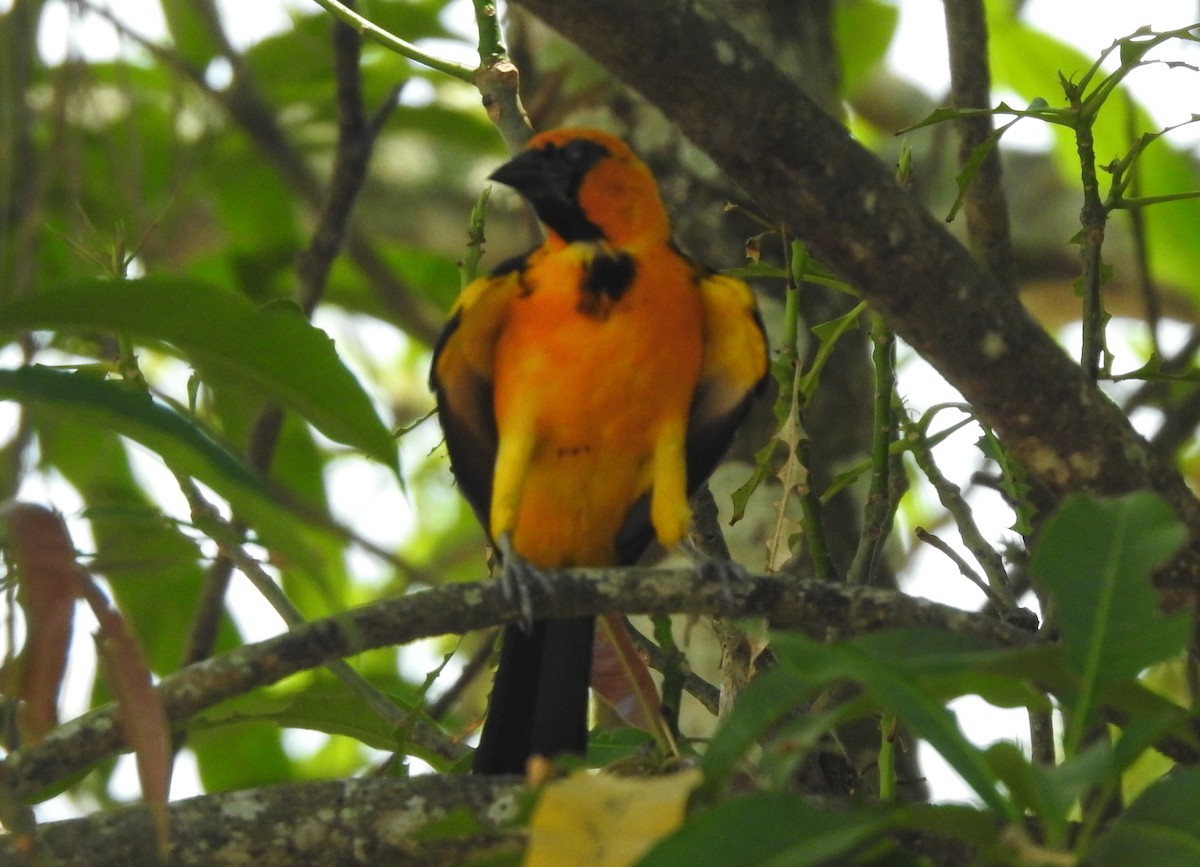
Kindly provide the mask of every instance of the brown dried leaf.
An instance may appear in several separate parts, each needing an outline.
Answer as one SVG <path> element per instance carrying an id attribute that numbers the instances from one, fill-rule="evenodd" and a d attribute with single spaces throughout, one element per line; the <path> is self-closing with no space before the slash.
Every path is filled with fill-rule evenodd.
<path id="1" fill-rule="evenodd" d="M 26 641 L 19 655 L 6 669 L 6 685 L 22 703 L 18 713 L 18 725 L 23 744 L 37 744 L 57 723 L 57 702 L 66 666 L 72 630 L 74 606 L 79 593 L 79 568 L 75 560 L 75 551 L 65 524 L 59 514 L 40 505 L 18 502 L 8 502 L 0 506 L 0 518 L 7 523 L 7 546 L 18 580 L 17 602 L 23 610 L 26 624 Z"/>
<path id="2" fill-rule="evenodd" d="M 169 815 L 167 804 L 172 767 L 172 751 L 169 721 L 159 693 L 155 690 L 150 670 L 137 638 L 127 629 L 125 620 L 90 577 L 81 574 L 82 592 L 99 622 L 96 645 L 103 672 L 116 701 L 121 728 L 126 742 L 134 752 L 143 798 L 150 810 L 154 822 L 160 853 L 165 855 L 169 847 Z"/>
<path id="3" fill-rule="evenodd" d="M 592 673 L 592 687 L 598 697 L 611 707 L 627 723 L 647 731 L 660 743 L 669 743 L 668 727 L 661 713 L 661 699 L 646 663 L 635 646 L 621 618 L 616 615 L 603 615 L 598 618 Z"/>

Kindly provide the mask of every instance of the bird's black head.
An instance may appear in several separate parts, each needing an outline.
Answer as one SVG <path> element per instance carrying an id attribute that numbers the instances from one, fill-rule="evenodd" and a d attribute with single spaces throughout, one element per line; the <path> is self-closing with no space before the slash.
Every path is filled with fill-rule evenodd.
<path id="1" fill-rule="evenodd" d="M 520 193 L 530 202 L 541 221 L 567 242 L 601 240 L 604 236 L 602 230 L 589 219 L 579 201 L 579 188 L 588 172 L 601 160 L 611 155 L 606 147 L 595 140 L 579 137 L 564 141 L 548 140 L 533 144 L 491 174 L 490 179 L 511 187 Z"/>

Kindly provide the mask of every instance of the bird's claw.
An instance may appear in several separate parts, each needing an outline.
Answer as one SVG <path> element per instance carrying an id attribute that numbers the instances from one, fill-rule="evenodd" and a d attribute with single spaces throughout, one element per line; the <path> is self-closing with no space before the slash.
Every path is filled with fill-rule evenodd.
<path id="1" fill-rule="evenodd" d="M 720 584 L 723 597 L 728 604 L 734 602 L 734 588 L 745 581 L 748 576 L 746 569 L 734 560 L 718 559 L 706 554 L 688 542 L 682 546 L 683 552 L 692 563 L 698 578 L 703 583 L 716 582 Z"/>
<path id="2" fill-rule="evenodd" d="M 508 603 L 516 605 L 519 614 L 518 623 L 528 633 L 533 621 L 532 589 L 535 585 L 548 594 L 552 592 L 552 585 L 548 577 L 544 572 L 513 549 L 510 537 L 506 533 L 500 539 L 497 545 L 502 559 L 502 566 L 499 577 L 503 597 Z"/>

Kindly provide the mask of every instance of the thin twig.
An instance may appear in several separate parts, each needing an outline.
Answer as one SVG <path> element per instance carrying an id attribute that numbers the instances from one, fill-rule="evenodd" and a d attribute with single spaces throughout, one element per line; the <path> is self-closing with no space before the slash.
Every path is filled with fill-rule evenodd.
<path id="1" fill-rule="evenodd" d="M 473 82 L 480 93 L 485 110 L 511 152 L 515 153 L 522 149 L 533 133 L 532 127 L 521 100 L 519 69 L 511 59 L 504 44 L 494 0 L 473 0 L 478 36 L 479 68 L 475 71 Z"/>
<path id="2" fill-rule="evenodd" d="M 332 175 L 308 249 L 300 257 L 297 268 L 300 283 L 299 300 L 302 308 L 310 319 L 324 292 L 329 272 L 344 243 L 354 205 L 365 179 L 374 143 L 371 123 L 365 112 L 360 73 L 360 42 L 355 30 L 336 22 L 332 29 L 338 132 Z"/>
<path id="3" fill-rule="evenodd" d="M 204 528 L 217 543 L 223 558 L 245 576 L 271 606 L 290 629 L 297 629 L 309 622 L 257 560 L 246 552 L 240 543 L 244 530 L 222 520 L 218 512 L 204 497 L 193 482 L 180 478 L 180 484 L 190 504 L 196 524 Z M 420 748 L 421 754 L 449 759 L 457 758 L 456 745 L 435 727 L 422 723 L 419 715 L 398 705 L 342 659 L 333 659 L 324 663 L 325 668 L 392 730 L 404 732 L 408 741 Z"/>
<path id="4" fill-rule="evenodd" d="M 956 566 L 962 575 L 980 589 L 994 606 L 1001 611 L 1005 610 L 1004 605 L 988 585 L 986 581 L 971 567 L 969 563 L 943 540 L 939 537 L 921 527 L 916 527 L 914 533 L 919 540 L 935 548 L 949 558 Z"/>
<path id="5" fill-rule="evenodd" d="M 998 148 L 991 148 L 976 169 L 965 192 L 964 202 L 968 236 L 973 252 L 1003 285 L 1013 289 L 1013 254 L 1007 200 L 1003 189 Z M 952 104 L 959 109 L 987 109 L 991 100 L 986 15 L 983 0 L 945 0 L 945 14 L 950 60 Z M 964 169 L 977 149 L 985 144 L 993 132 L 993 117 L 984 114 L 956 119 L 959 169 Z"/>
<path id="6" fill-rule="evenodd" d="M 495 650 L 495 646 L 501 630 L 493 629 L 483 635 L 477 649 L 467 660 L 459 676 L 428 705 L 425 715 L 436 721 L 440 721 L 466 690 L 487 668 Z"/>
<path id="7" fill-rule="evenodd" d="M 382 28 L 336 0 L 314 0 L 348 28 L 409 59 L 468 83 L 472 83 L 476 69 L 428 53 L 414 45 Z"/>
<path id="8" fill-rule="evenodd" d="M 963 542 L 982 567 L 987 578 L 988 595 L 996 604 L 1001 615 L 1005 616 L 1017 610 L 1017 605 L 1008 586 L 1008 578 L 1001 555 L 986 541 L 975 522 L 971 510 L 957 486 L 949 482 L 941 472 L 933 458 L 932 451 L 925 439 L 925 430 L 918 430 L 916 435 L 911 441 L 911 450 L 918 465 L 934 488 L 942 504 L 954 518 Z"/>
<path id="9" fill-rule="evenodd" d="M 863 529 L 845 580 L 851 583 L 871 583 L 876 562 L 890 532 L 894 512 L 889 478 L 891 463 L 890 449 L 895 435 L 892 410 L 895 390 L 895 337 L 883 318 L 872 310 L 870 333 L 873 345 L 874 389 L 870 484 L 864 510 Z"/>
<path id="10" fill-rule="evenodd" d="M 721 694 L 719 689 L 689 669 L 684 676 L 683 689 L 694 697 L 714 716 L 718 715 L 721 702 Z M 633 642 L 640 652 L 644 654 L 650 668 L 663 672 L 670 662 L 657 644 L 634 627 L 625 618 L 625 625 Z"/>

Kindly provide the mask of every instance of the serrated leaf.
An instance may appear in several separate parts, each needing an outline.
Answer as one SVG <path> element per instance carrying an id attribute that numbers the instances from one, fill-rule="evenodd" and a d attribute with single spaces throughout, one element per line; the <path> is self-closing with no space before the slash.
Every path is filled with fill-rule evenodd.
<path id="1" fill-rule="evenodd" d="M 0 306 L 0 329 L 104 329 L 125 335 L 168 343 L 183 353 L 204 375 L 247 386 L 266 399 L 298 413 L 329 438 L 358 449 L 395 470 L 397 466 L 395 443 L 355 376 L 341 362 L 328 335 L 308 322 L 292 303 L 276 302 L 260 307 L 241 295 L 201 281 L 172 277 L 151 277 L 125 281 L 94 279 L 68 283 Z"/>
<path id="2" fill-rule="evenodd" d="M 262 480 L 246 465 L 193 422 L 155 401 L 148 394 L 118 382 L 108 381 L 86 374 L 65 372 L 34 365 L 13 370 L 0 370 L 0 398 L 44 407 L 68 416 L 75 423 L 102 427 L 133 440 L 159 455 L 174 472 L 195 478 L 229 501 L 233 508 L 263 534 L 268 543 L 275 543 L 313 572 L 319 569 L 317 560 L 295 531 L 294 516 L 274 503 Z"/>
<path id="3" fill-rule="evenodd" d="M 1067 663 L 1081 679 L 1071 728 L 1078 736 L 1094 711 L 1097 693 L 1109 684 L 1133 678 L 1149 664 L 1180 654 L 1188 642 L 1189 626 L 1186 615 L 1165 616 L 1158 611 L 1158 597 L 1150 582 L 1150 572 L 1180 546 L 1186 533 L 1171 509 L 1153 493 L 1140 492 L 1114 499 L 1101 499 L 1086 495 L 1071 496 L 1047 522 L 1030 562 L 1030 572 L 1056 600 L 1057 624 L 1066 652 Z M 1078 746 L 1079 741 L 1068 738 L 1068 745 Z"/>

